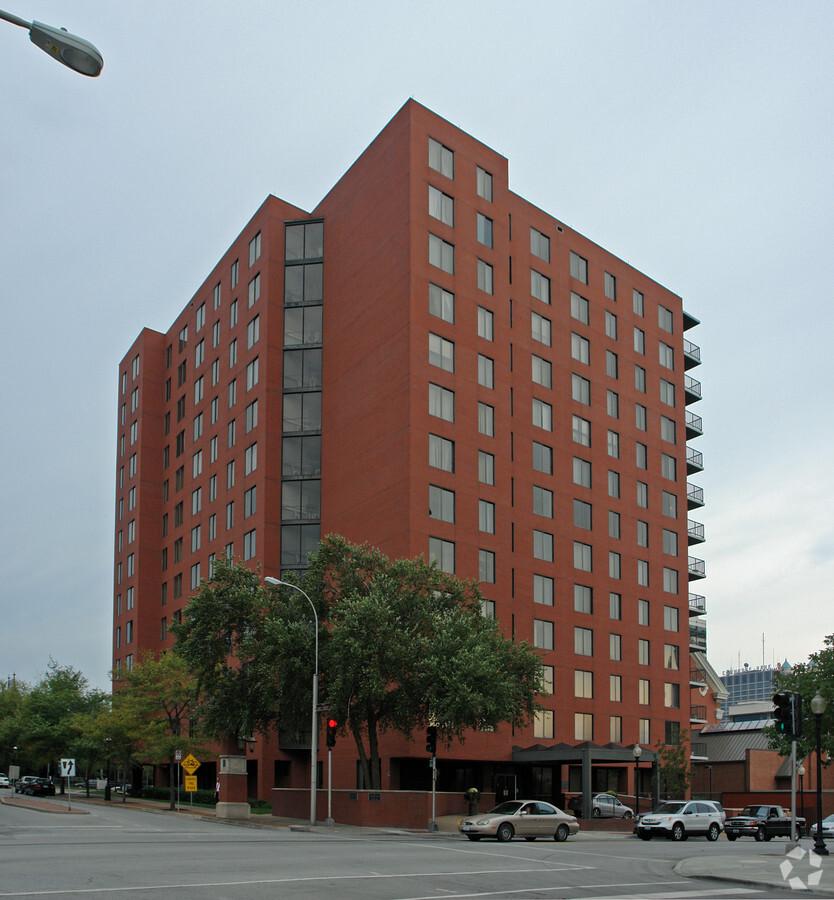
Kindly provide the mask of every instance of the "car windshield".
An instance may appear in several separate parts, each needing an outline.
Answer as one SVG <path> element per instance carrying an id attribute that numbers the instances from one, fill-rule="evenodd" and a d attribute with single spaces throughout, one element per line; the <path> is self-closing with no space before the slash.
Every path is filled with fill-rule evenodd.
<path id="1" fill-rule="evenodd" d="M 768 812 L 768 807 L 754 806 L 749 806 L 744 808 L 741 814 L 742 816 L 759 817 L 767 816 Z"/>
<path id="2" fill-rule="evenodd" d="M 679 812 L 683 806 L 683 802 L 666 802 L 661 804 L 652 811 L 653 813 L 662 814 L 673 814 Z"/>
<path id="3" fill-rule="evenodd" d="M 516 813 L 522 805 L 522 803 L 518 801 L 507 801 L 500 804 L 491 810 L 487 814 L 507 815 Z"/>

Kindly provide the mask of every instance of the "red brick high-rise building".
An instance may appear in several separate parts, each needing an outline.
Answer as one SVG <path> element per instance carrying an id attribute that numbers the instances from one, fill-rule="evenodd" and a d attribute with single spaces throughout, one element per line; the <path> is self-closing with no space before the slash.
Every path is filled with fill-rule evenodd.
<path id="1" fill-rule="evenodd" d="M 686 479 L 701 468 L 701 454 L 686 445 L 702 424 L 686 407 L 700 398 L 700 383 L 686 373 L 701 360 L 683 332 L 697 324 L 676 295 L 510 190 L 507 159 L 412 100 L 408 101 L 311 213 L 269 196 L 165 333 L 143 329 L 119 366 L 113 666 L 130 666 L 143 650 L 169 650 L 174 639 L 167 631 L 219 554 L 229 554 L 272 575 L 305 566 L 306 556 L 328 532 L 377 546 L 392 558 L 425 554 L 446 570 L 481 580 L 486 614 L 497 618 L 504 633 L 540 646 L 551 691 L 535 724 L 523 732 L 478 733 L 446 755 L 439 770 L 440 786 L 453 791 L 477 784 L 488 792 L 513 780 L 525 794 L 557 799 L 566 791 L 581 791 L 584 751 L 586 787 L 633 793 L 632 747 L 673 740 L 691 724 L 690 676 L 705 645 L 703 598 L 689 593 L 689 581 L 703 576 L 703 562 L 687 555 L 704 531 L 686 512 L 702 505 L 701 490 Z M 310 774 L 304 750 L 259 740 L 250 756 L 250 793 L 266 797 L 273 786 L 304 785 Z M 385 736 L 383 789 L 426 784 L 424 742 Z M 336 787 L 357 789 L 352 742 L 340 740 Z"/>

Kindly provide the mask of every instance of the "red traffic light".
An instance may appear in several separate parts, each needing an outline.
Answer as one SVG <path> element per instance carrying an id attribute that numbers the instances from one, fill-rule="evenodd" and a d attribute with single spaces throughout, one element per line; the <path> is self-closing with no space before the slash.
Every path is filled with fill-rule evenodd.
<path id="1" fill-rule="evenodd" d="M 338 726 L 337 720 L 330 718 L 327 723 L 326 740 L 326 746 L 330 748 L 334 747 L 336 742 L 336 733 Z"/>
<path id="2" fill-rule="evenodd" d="M 328 727 L 331 728 L 337 728 L 338 724 L 336 720 L 331 718 L 328 722 Z"/>

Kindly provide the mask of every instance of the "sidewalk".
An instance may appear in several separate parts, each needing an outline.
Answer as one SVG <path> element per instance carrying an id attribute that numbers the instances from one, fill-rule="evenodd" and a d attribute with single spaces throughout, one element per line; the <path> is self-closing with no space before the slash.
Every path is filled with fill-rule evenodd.
<path id="1" fill-rule="evenodd" d="M 689 877 L 735 883 L 787 892 L 801 891 L 834 898 L 834 847 L 832 856 L 820 857 L 812 852 L 814 841 L 807 837 L 791 850 L 792 845 L 785 842 L 773 843 L 771 853 L 751 855 L 737 853 L 730 855 L 704 853 L 678 862 L 673 869 L 677 874 Z M 403 828 L 336 824 L 328 826 L 320 822 L 312 826 L 304 820 L 270 815 L 255 815 L 243 820 L 217 819 L 212 809 L 200 807 L 192 809 L 182 802 L 179 810 L 173 810 L 174 814 L 198 816 L 204 820 L 240 827 L 274 827 L 326 835 L 343 834 L 427 834 Z M 69 809 L 67 795 L 45 798 L 37 798 L 10 793 L 0 795 L 0 803 L 55 814 L 89 814 L 89 807 L 109 805 L 165 813 L 171 813 L 168 802 L 129 798 L 124 803 L 120 795 L 106 804 L 102 797 L 87 797 L 82 794 L 72 796 Z M 630 832 L 590 828 L 588 822 L 573 841 L 598 840 L 629 840 Z M 460 816 L 446 816 L 437 818 L 438 836 L 456 834 Z"/>

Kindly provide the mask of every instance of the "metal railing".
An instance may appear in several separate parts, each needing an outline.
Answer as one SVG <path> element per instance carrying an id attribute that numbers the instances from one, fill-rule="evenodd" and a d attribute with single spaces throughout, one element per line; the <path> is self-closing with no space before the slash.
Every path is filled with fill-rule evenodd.
<path id="1" fill-rule="evenodd" d="M 690 577 L 698 578 L 702 578 L 706 577 L 704 560 L 690 556 L 688 558 L 688 570 Z"/>
<path id="2" fill-rule="evenodd" d="M 700 381 L 686 374 L 684 376 L 684 383 L 685 391 L 696 396 L 700 399 L 702 396 L 702 385 Z"/>
<path id="3" fill-rule="evenodd" d="M 697 705 L 695 706 L 691 706 L 690 711 L 690 721 L 706 721 L 707 715 L 706 705 Z"/>
<path id="4" fill-rule="evenodd" d="M 686 459 L 688 471 L 698 470 L 699 471 L 703 469 L 703 453 L 691 447 L 687 446 L 686 451 Z"/>
<path id="5" fill-rule="evenodd" d="M 701 417 L 687 410 L 685 415 L 686 427 L 688 431 L 696 433 L 699 435 L 703 433 L 703 421 Z"/>
<path id="6" fill-rule="evenodd" d="M 694 593 L 689 593 L 689 604 L 690 614 L 697 615 L 702 615 L 706 613 L 705 604 L 705 597 Z"/>
<path id="7" fill-rule="evenodd" d="M 690 668 L 690 682 L 693 683 L 703 684 L 706 683 L 706 676 L 705 672 L 701 669 L 697 667 L 692 667 L 694 668 Z"/>
<path id="8" fill-rule="evenodd" d="M 687 531 L 690 542 L 703 542 L 705 539 L 705 529 L 703 524 L 689 519 L 687 521 Z"/>
<path id="9" fill-rule="evenodd" d="M 695 360 L 699 363 L 701 362 L 701 351 L 699 346 L 684 338 L 683 345 L 684 353 L 692 359 Z"/>
<path id="10" fill-rule="evenodd" d="M 704 493 L 702 488 L 694 484 L 687 482 L 687 500 L 690 506 L 704 506 Z"/>

